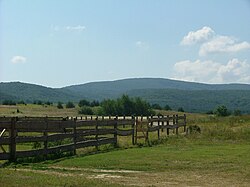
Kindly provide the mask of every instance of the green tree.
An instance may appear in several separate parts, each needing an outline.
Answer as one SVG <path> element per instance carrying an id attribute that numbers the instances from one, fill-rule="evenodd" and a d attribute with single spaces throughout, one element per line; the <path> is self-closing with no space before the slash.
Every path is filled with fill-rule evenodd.
<path id="1" fill-rule="evenodd" d="M 139 98 L 132 99 L 134 98 L 130 98 L 126 95 L 123 95 L 122 97 L 115 100 L 110 100 L 110 99 L 102 101 L 101 104 L 101 109 L 99 109 L 98 114 L 101 115 L 148 115 L 155 114 L 153 110 L 151 109 L 150 104 L 143 100 Z"/>
<path id="2" fill-rule="evenodd" d="M 92 107 L 84 106 L 83 107 L 82 106 L 78 112 L 79 114 L 92 115 L 94 114 L 93 110 L 90 108 Z"/>
<path id="3" fill-rule="evenodd" d="M 84 99 L 83 99 L 79 101 L 78 106 L 81 107 L 86 106 L 90 106 L 90 105 L 89 101 L 88 101 Z"/>
<path id="4" fill-rule="evenodd" d="M 100 105 L 99 101 L 94 100 L 94 102 L 93 100 L 90 104 L 91 107 L 98 106 Z"/>
<path id="5" fill-rule="evenodd" d="M 70 101 L 66 103 L 66 108 L 75 108 L 75 104 L 74 106 L 73 102 Z"/>
<path id="6" fill-rule="evenodd" d="M 164 106 L 164 110 L 168 111 L 173 109 L 167 104 Z"/>
<path id="7" fill-rule="evenodd" d="M 242 115 L 241 110 L 237 109 L 235 111 L 234 109 L 233 115 L 236 116 L 241 116 Z"/>
<path id="8" fill-rule="evenodd" d="M 178 112 L 184 112 L 184 109 L 181 107 L 179 107 L 178 110 Z"/>
<path id="9" fill-rule="evenodd" d="M 162 110 L 162 107 L 158 104 L 154 104 L 151 106 L 153 109 Z"/>
<path id="10" fill-rule="evenodd" d="M 218 116 L 226 116 L 230 115 L 230 113 L 225 105 L 220 105 L 222 106 L 218 106 L 215 110 L 214 113 Z"/>
<path id="11" fill-rule="evenodd" d="M 57 107 L 59 109 L 63 109 L 63 106 L 61 102 L 58 102 Z"/>

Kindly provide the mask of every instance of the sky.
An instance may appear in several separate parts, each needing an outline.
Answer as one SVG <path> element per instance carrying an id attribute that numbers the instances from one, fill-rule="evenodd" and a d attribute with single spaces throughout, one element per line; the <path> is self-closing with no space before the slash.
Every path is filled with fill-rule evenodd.
<path id="1" fill-rule="evenodd" d="M 209 0 L 203 1 L 195 0 L 57 0 L 0 0 L 0 82 L 18 81 L 37 84 L 52 87 L 59 87 L 96 81 L 113 80 L 128 78 L 140 78 L 145 77 L 166 78 L 206 83 L 250 83 L 250 0 Z"/>

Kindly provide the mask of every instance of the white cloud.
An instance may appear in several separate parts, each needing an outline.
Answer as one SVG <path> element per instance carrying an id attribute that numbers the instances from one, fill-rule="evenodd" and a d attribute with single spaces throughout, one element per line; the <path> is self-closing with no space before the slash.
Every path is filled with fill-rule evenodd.
<path id="1" fill-rule="evenodd" d="M 25 63 L 27 59 L 26 57 L 22 56 L 13 56 L 11 60 L 12 63 L 16 64 L 21 63 Z"/>
<path id="2" fill-rule="evenodd" d="M 71 31 L 79 31 L 80 32 L 86 29 L 86 27 L 81 25 L 76 25 L 78 26 L 66 26 L 65 29 Z"/>
<path id="3" fill-rule="evenodd" d="M 149 46 L 146 42 L 142 41 L 136 41 L 135 46 L 136 44 L 136 47 L 146 50 L 150 49 L 149 48 Z"/>
<path id="4" fill-rule="evenodd" d="M 203 61 L 197 60 L 193 62 L 189 60 L 177 62 L 174 66 L 174 78 L 177 79 L 189 81 L 201 82 L 214 83 L 230 83 L 234 82 L 241 83 L 250 83 L 250 64 L 245 61 L 241 61 L 235 58 L 233 59 L 228 61 L 228 63 L 224 65 L 210 60 L 206 61 Z"/>
<path id="5" fill-rule="evenodd" d="M 191 31 L 185 36 L 184 37 L 181 42 L 181 45 L 187 45 L 200 44 L 199 55 L 201 56 L 205 56 L 209 54 L 218 53 L 229 53 L 238 52 L 243 50 L 250 49 L 250 43 L 246 41 L 240 42 L 239 42 L 234 38 L 229 36 L 225 36 L 216 34 L 214 30 L 207 26 L 206 26 L 201 29 L 196 31 Z"/>
<path id="6" fill-rule="evenodd" d="M 246 49 L 250 49 L 250 43 L 246 42 L 246 41 L 238 43 L 237 42 L 234 38 L 226 36 L 218 36 L 207 42 L 201 45 L 199 52 L 200 57 L 201 56 L 204 56 L 210 53 L 220 53 L 225 52 L 223 53 L 232 52 L 236 52 L 241 51 Z"/>
<path id="7" fill-rule="evenodd" d="M 196 31 L 191 31 L 185 36 L 184 37 L 181 42 L 181 45 L 190 45 L 203 42 L 208 40 L 214 36 L 215 32 L 209 27 L 206 26 L 201 29 Z"/>

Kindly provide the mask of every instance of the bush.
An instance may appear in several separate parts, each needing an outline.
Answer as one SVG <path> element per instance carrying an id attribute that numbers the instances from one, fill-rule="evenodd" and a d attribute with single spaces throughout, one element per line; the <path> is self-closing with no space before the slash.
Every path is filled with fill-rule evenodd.
<path id="1" fill-rule="evenodd" d="M 158 104 L 153 104 L 151 107 L 154 109 L 162 110 L 162 107 Z"/>
<path id="2" fill-rule="evenodd" d="M 215 109 L 214 113 L 218 116 L 229 116 L 230 114 L 230 113 L 227 108 L 226 106 L 222 105 L 220 106 L 219 106 Z"/>
<path id="3" fill-rule="evenodd" d="M 184 109 L 181 107 L 179 107 L 178 110 L 178 112 L 184 112 Z"/>
<path id="4" fill-rule="evenodd" d="M 210 110 L 205 113 L 207 114 L 213 114 L 215 113 L 211 110 Z"/>
<path id="5" fill-rule="evenodd" d="M 61 102 L 58 102 L 57 107 L 59 109 L 63 109 L 63 106 Z"/>
<path id="6" fill-rule="evenodd" d="M 17 104 L 27 104 L 22 100 L 17 102 L 19 103 Z"/>
<path id="7" fill-rule="evenodd" d="M 74 103 L 69 101 L 66 105 L 66 108 L 75 108 L 75 105 L 73 104 Z"/>
<path id="8" fill-rule="evenodd" d="M 89 101 L 88 101 L 84 99 L 82 100 L 80 100 L 78 104 L 79 107 L 87 106 L 91 106 L 90 105 Z"/>
<path id="9" fill-rule="evenodd" d="M 168 110 L 166 111 L 172 110 L 170 106 L 166 104 L 164 107 L 164 110 Z"/>
<path id="10" fill-rule="evenodd" d="M 46 105 L 52 105 L 53 103 L 49 101 L 45 102 Z"/>
<path id="11" fill-rule="evenodd" d="M 94 102 L 93 100 L 90 104 L 91 107 L 97 106 L 101 106 L 100 105 L 99 101 L 94 100 Z"/>
<path id="12" fill-rule="evenodd" d="M 91 108 L 92 107 L 84 106 L 83 107 L 82 106 L 78 112 L 80 114 L 91 115 L 95 114 L 94 113 Z"/>
<path id="13" fill-rule="evenodd" d="M 241 116 L 242 115 L 241 110 L 237 109 L 235 111 L 234 109 L 233 115 L 236 116 Z"/>
<path id="14" fill-rule="evenodd" d="M 101 104 L 101 108 L 98 113 L 100 115 L 149 115 L 154 114 L 154 111 L 151 109 L 150 104 L 145 101 L 141 100 L 143 99 L 137 98 L 133 99 L 128 97 L 130 96 L 124 95 L 122 97 L 115 100 L 107 99 L 109 100 L 104 100 Z"/>

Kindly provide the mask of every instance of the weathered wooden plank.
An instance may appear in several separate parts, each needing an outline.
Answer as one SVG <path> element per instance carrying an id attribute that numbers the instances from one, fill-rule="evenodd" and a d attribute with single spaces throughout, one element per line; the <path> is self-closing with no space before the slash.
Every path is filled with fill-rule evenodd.
<path id="1" fill-rule="evenodd" d="M 10 154 L 8 153 L 0 153 L 0 160 L 8 160 L 10 158 Z"/>
<path id="2" fill-rule="evenodd" d="M 0 145 L 6 145 L 10 144 L 10 138 L 8 137 L 0 137 Z"/>
<path id="3" fill-rule="evenodd" d="M 48 130 L 60 129 L 65 128 L 73 128 L 74 124 L 74 121 L 70 120 L 63 121 L 61 120 L 48 120 Z"/>
<path id="4" fill-rule="evenodd" d="M 163 126 L 163 128 L 172 129 L 174 129 L 179 127 L 181 127 L 176 124 L 172 125 L 167 125 Z"/>
<path id="5" fill-rule="evenodd" d="M 30 121 L 26 120 L 28 121 L 24 120 L 26 121 L 17 121 L 16 124 L 16 129 L 19 130 L 30 130 L 32 129 L 37 130 L 41 130 L 46 129 L 47 124 L 46 121 L 42 121 L 28 120 Z"/>
<path id="6" fill-rule="evenodd" d="M 101 120 L 103 121 L 98 121 L 98 126 L 113 126 L 117 124 L 117 121 L 115 120 Z"/>
<path id="7" fill-rule="evenodd" d="M 44 136 L 18 136 L 16 139 L 16 143 L 34 142 L 39 142 L 39 141 L 41 142 L 46 140 L 46 137 Z M 70 133 L 66 133 L 64 134 L 58 134 L 48 135 L 47 137 L 47 141 L 56 141 L 61 140 L 67 138 L 73 138 L 74 134 Z"/>
<path id="8" fill-rule="evenodd" d="M 116 139 L 114 138 L 106 138 L 104 139 L 98 140 L 98 145 L 111 144 L 116 143 Z"/>
<path id="9" fill-rule="evenodd" d="M 117 135 L 122 136 L 128 136 L 133 134 L 133 130 L 134 129 L 124 130 L 117 129 Z"/>
<path id="10" fill-rule="evenodd" d="M 149 127 L 148 130 L 150 132 L 156 131 L 162 128 L 159 126 L 151 126 L 153 127 Z"/>
<path id="11" fill-rule="evenodd" d="M 36 132 L 40 133 L 38 132 L 42 133 L 44 132 L 57 133 L 67 133 L 72 132 L 72 130 L 66 129 L 51 130 L 39 129 L 29 128 L 31 129 L 17 129 L 18 132 Z"/>
<path id="12" fill-rule="evenodd" d="M 120 119 L 122 120 L 117 120 L 117 124 L 118 126 L 123 125 L 131 125 L 135 123 L 135 120 L 133 119 Z"/>
<path id="13" fill-rule="evenodd" d="M 19 136 L 17 137 L 16 138 L 16 143 L 21 143 L 30 142 L 34 142 L 45 141 L 46 138 L 43 136 Z"/>
<path id="14" fill-rule="evenodd" d="M 77 136 L 89 136 L 98 134 L 99 135 L 114 134 L 115 132 L 115 130 L 113 129 L 97 129 L 99 130 L 93 129 L 89 129 L 91 130 L 77 130 Z"/>
<path id="15" fill-rule="evenodd" d="M 93 146 L 97 146 L 98 144 L 96 140 L 90 140 L 88 141 L 77 142 L 76 144 L 76 148 L 81 148 Z"/>
<path id="16" fill-rule="evenodd" d="M 97 120 L 77 120 L 76 123 L 76 127 L 91 126 L 96 126 L 97 122 Z"/>
<path id="17" fill-rule="evenodd" d="M 56 141 L 61 140 L 67 138 L 73 138 L 74 136 L 74 134 L 72 133 L 66 133 L 62 134 L 56 134 L 48 135 L 47 138 L 48 141 Z"/>
<path id="18" fill-rule="evenodd" d="M 75 147 L 74 143 L 70 143 L 72 144 L 67 144 L 59 146 L 53 147 L 52 147 L 47 150 L 48 154 L 60 152 L 64 152 L 71 151 L 75 149 L 74 147 Z"/>
<path id="19" fill-rule="evenodd" d="M 17 151 L 16 154 L 17 158 L 30 157 L 37 156 L 45 154 L 45 150 L 43 149 L 36 149 L 38 150 L 33 150 L 21 151 Z"/>
<path id="20" fill-rule="evenodd" d="M 0 129 L 10 129 L 11 127 L 11 121 L 0 121 Z"/>

